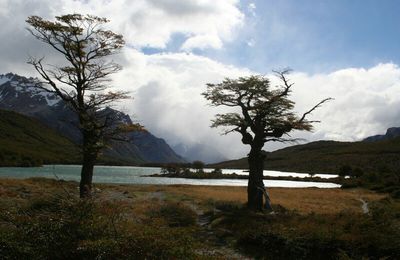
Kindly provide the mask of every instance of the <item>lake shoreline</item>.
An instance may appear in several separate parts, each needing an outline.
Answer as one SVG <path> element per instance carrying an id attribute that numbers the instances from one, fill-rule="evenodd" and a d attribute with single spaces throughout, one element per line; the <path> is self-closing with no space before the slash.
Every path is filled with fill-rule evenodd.
<path id="1" fill-rule="evenodd" d="M 199 179 L 177 178 L 153 177 L 145 177 L 162 171 L 160 168 L 140 167 L 128 167 L 96 166 L 94 170 L 93 183 L 139 184 L 160 184 L 164 185 L 179 184 L 204 185 L 215 186 L 247 186 L 247 179 L 240 179 L 245 177 L 245 175 L 236 179 L 228 179 L 224 173 L 220 179 Z M 46 165 L 48 166 L 33 168 L 0 168 L 0 177 L 9 177 L 17 179 L 23 179 L 33 177 L 43 177 L 68 181 L 70 180 L 79 181 L 81 166 L 77 165 Z M 334 183 L 330 183 L 327 178 L 327 182 L 306 182 L 299 178 L 298 181 L 286 180 L 269 180 L 267 186 L 272 187 L 308 187 L 313 186 L 323 188 L 337 188 L 341 186 Z M 271 172 L 270 175 L 283 174 L 287 175 L 293 173 L 287 173 Z"/>
<path id="2" fill-rule="evenodd" d="M 190 173 L 186 174 L 184 173 L 178 174 L 165 174 L 153 174 L 142 177 L 151 177 L 174 178 L 198 179 L 231 179 L 248 180 L 248 175 L 241 175 L 233 173 L 231 174 L 226 174 L 204 173 Z M 275 180 L 290 181 L 313 182 L 321 182 L 325 183 L 327 182 L 339 184 L 341 185 L 343 182 L 343 178 L 338 177 L 332 178 L 326 178 L 326 179 L 319 177 L 305 177 L 283 176 L 263 176 L 263 180 Z"/>

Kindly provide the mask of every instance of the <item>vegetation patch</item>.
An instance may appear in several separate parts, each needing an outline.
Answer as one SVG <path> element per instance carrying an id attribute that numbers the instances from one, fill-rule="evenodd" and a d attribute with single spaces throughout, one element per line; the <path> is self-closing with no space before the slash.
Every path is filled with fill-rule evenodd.
<path id="1" fill-rule="evenodd" d="M 30 118 L 11 111 L 0 110 L 0 166 L 19 166 L 26 167 L 39 166 L 43 164 L 54 163 L 76 163 L 80 161 L 79 156 L 79 151 L 76 145 L 66 138 L 58 134 L 53 130 Z"/>
<path id="2" fill-rule="evenodd" d="M 214 259 L 250 257 L 279 259 L 311 259 L 320 258 L 322 252 L 327 252 L 324 258 L 335 257 L 366 258 L 392 257 L 398 254 L 400 205 L 398 201 L 386 198 L 382 195 L 360 189 L 292 189 L 276 188 L 270 189 L 274 214 L 255 213 L 246 210 L 243 206 L 247 199 L 245 187 L 238 187 L 173 185 L 169 186 L 99 184 L 94 187 L 93 199 L 77 199 L 78 183 L 41 178 L 32 178 L 24 180 L 0 179 L 0 254 L 3 259 L 63 259 L 73 257 L 77 259 Z M 368 202 L 369 214 L 363 214 L 359 197 Z"/>
<path id="3" fill-rule="evenodd" d="M 272 214 L 254 213 L 244 208 L 226 207 L 220 212 L 214 215 L 214 219 L 222 219 L 213 227 L 217 230 L 221 230 L 220 234 L 224 236 L 230 235 L 236 240 L 236 244 L 245 254 L 256 258 L 279 259 L 371 259 L 394 259 L 400 254 L 400 212 L 399 203 L 390 199 L 385 199 L 371 204 L 371 215 L 346 211 L 336 214 L 318 214 L 312 213 L 304 215 L 277 205 L 273 205 L 276 211 Z"/>
<path id="4" fill-rule="evenodd" d="M 176 202 L 167 202 L 155 211 L 152 213 L 155 215 L 164 218 L 167 222 L 170 227 L 183 227 L 192 226 L 196 224 L 197 219 L 197 215 L 195 211 L 182 203 Z"/>
<path id="5" fill-rule="evenodd" d="M 169 206 L 162 206 L 158 211 L 165 212 L 167 223 L 174 223 L 174 225 L 164 225 L 162 221 L 148 221 L 139 218 L 131 211 L 130 206 L 121 202 L 99 201 L 91 199 L 81 200 L 74 197 L 66 197 L 62 195 L 36 198 L 30 201 L 26 206 L 2 211 L 0 226 L 0 253 L 4 259 L 103 259 L 148 258 L 152 259 L 161 258 L 181 258 L 193 256 L 194 248 L 194 238 L 191 230 L 177 227 L 191 225 L 195 223 L 186 221 L 186 212 L 182 210 L 171 216 Z"/>

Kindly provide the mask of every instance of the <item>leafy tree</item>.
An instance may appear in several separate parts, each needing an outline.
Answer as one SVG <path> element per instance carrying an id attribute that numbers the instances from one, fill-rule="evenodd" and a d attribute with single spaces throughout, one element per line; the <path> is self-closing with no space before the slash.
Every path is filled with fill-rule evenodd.
<path id="1" fill-rule="evenodd" d="M 104 148 L 111 139 L 119 139 L 121 133 L 140 128 L 140 125 L 130 125 L 122 124 L 113 112 L 104 108 L 117 100 L 128 98 L 126 92 L 109 90 L 110 86 L 109 75 L 118 72 L 121 68 L 118 64 L 105 59 L 118 52 L 124 45 L 123 36 L 107 30 L 102 26 L 109 21 L 107 19 L 89 15 L 71 14 L 55 17 L 55 21 L 49 21 L 37 16 L 31 16 L 25 21 L 30 25 L 28 29 L 34 37 L 52 47 L 65 61 L 60 65 L 45 66 L 42 59 L 31 58 L 28 63 L 32 64 L 44 81 L 38 83 L 36 87 L 48 92 L 57 94 L 77 115 L 79 119 L 79 126 L 82 136 L 82 151 L 83 161 L 80 185 L 80 197 L 88 197 L 91 193 L 93 168 L 100 151 Z"/>
<path id="2" fill-rule="evenodd" d="M 193 161 L 192 166 L 193 168 L 197 170 L 197 172 L 199 172 L 203 171 L 204 166 L 205 166 L 204 162 L 197 160 L 195 161 Z"/>
<path id="3" fill-rule="evenodd" d="M 263 183 L 263 172 L 265 155 L 262 151 L 264 144 L 271 141 L 286 142 L 292 142 L 297 140 L 290 137 L 289 133 L 293 130 L 300 130 L 311 131 L 313 121 L 308 120 L 306 116 L 331 98 L 328 98 L 323 100 L 301 116 L 296 115 L 294 111 L 294 102 L 289 97 L 293 84 L 287 78 L 288 70 L 275 72 L 282 84 L 273 88 L 268 78 L 261 76 L 257 76 L 241 77 L 237 79 L 225 79 L 222 83 L 216 84 L 207 84 L 207 90 L 201 94 L 215 106 L 223 106 L 232 107 L 235 111 L 223 114 L 217 114 L 215 119 L 213 120 L 212 127 L 225 127 L 224 135 L 235 131 L 241 134 L 243 144 L 250 145 L 250 151 L 248 155 L 249 170 L 250 170 L 247 190 L 248 196 L 248 208 L 255 210 L 263 210 L 263 197 L 265 197 L 265 210 L 272 210 L 268 194 Z"/>

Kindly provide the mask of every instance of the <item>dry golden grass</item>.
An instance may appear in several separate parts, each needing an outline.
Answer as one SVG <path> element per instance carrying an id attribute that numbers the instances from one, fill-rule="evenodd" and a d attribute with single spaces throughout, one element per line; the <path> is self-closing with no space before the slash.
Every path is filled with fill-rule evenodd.
<path id="1" fill-rule="evenodd" d="M 206 203 L 210 200 L 219 201 L 225 201 L 245 203 L 247 198 L 246 187 L 206 186 L 174 185 L 127 185 L 105 184 L 97 184 L 94 186 L 100 190 L 99 197 L 106 199 L 124 200 L 131 201 L 148 201 L 161 199 L 162 197 L 169 198 L 176 200 L 185 200 L 190 199 L 200 203 Z M 305 214 L 313 212 L 323 214 L 327 214 L 338 213 L 343 211 L 362 212 L 360 198 L 368 202 L 378 200 L 386 196 L 363 189 L 329 189 L 307 188 L 270 188 L 269 192 L 273 204 L 279 204 L 288 209 L 295 210 Z M 40 195 L 66 191 L 78 195 L 77 182 L 58 182 L 54 180 L 48 180 L 41 178 L 37 179 L 16 180 L 14 179 L 0 179 L 0 199 L 11 198 L 27 199 Z M 148 206 L 142 205 L 142 211 L 148 210 Z"/>
<path id="2" fill-rule="evenodd" d="M 362 204 L 359 199 L 369 202 L 378 200 L 386 196 L 363 189 L 348 189 L 350 190 L 334 189 L 302 188 L 270 188 L 269 192 L 273 204 L 279 204 L 286 208 L 299 211 L 301 213 L 310 213 L 312 212 L 324 214 L 331 213 L 337 213 L 344 211 L 362 212 L 361 207 Z M 174 185 L 172 186 L 151 186 L 146 189 L 153 190 L 163 191 L 169 194 L 173 194 L 178 197 L 181 196 L 191 197 L 197 201 L 205 201 L 211 199 L 217 201 L 229 201 L 245 203 L 247 199 L 246 187 L 205 186 L 194 186 Z"/>

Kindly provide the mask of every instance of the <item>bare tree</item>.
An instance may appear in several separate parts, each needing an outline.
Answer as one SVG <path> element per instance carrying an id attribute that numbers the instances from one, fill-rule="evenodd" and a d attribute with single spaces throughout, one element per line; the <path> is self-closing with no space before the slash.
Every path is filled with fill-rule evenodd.
<path id="1" fill-rule="evenodd" d="M 312 123 L 319 122 L 307 120 L 307 116 L 324 103 L 331 99 L 329 98 L 325 99 L 320 102 L 301 116 L 297 116 L 293 110 L 294 106 L 294 102 L 289 97 L 293 83 L 290 83 L 286 76 L 289 71 L 285 71 L 275 72 L 281 82 L 281 86 L 272 87 L 269 79 L 262 76 L 257 76 L 241 77 L 237 79 L 225 79 L 222 83 L 216 84 L 207 84 L 207 91 L 201 94 L 215 106 L 225 106 L 235 108 L 237 111 L 223 114 L 217 114 L 215 119 L 213 120 L 212 127 L 225 127 L 224 135 L 235 131 L 241 134 L 243 144 L 250 145 L 250 151 L 248 155 L 249 170 L 249 176 L 247 192 L 248 194 L 248 207 L 253 210 L 272 210 L 269 197 L 263 182 L 263 174 L 265 155 L 262 151 L 265 143 L 270 141 L 285 142 L 292 142 L 297 140 L 290 137 L 289 133 L 293 130 L 299 130 L 312 131 Z M 265 197 L 265 203 L 263 208 L 263 197 Z"/>
<path id="2" fill-rule="evenodd" d="M 127 93 L 122 91 L 110 91 L 110 75 L 119 71 L 121 67 L 112 61 L 105 60 L 110 56 L 118 52 L 124 45 L 123 36 L 107 30 L 102 26 L 109 21 L 107 19 L 89 15 L 70 14 L 55 17 L 55 21 L 49 21 L 37 16 L 31 16 L 25 21 L 31 26 L 27 29 L 36 38 L 52 47 L 66 61 L 61 65 L 43 65 L 43 58 L 39 59 L 31 58 L 28 63 L 32 64 L 43 80 L 35 86 L 44 91 L 57 94 L 77 115 L 79 120 L 79 126 L 82 136 L 82 151 L 83 161 L 80 184 L 80 197 L 87 197 L 91 195 L 93 168 L 100 151 L 106 146 L 108 141 L 113 138 L 118 138 L 119 134 L 126 131 L 140 128 L 140 125 L 131 125 L 117 124 L 115 114 L 109 113 L 104 108 L 115 101 L 128 98 Z"/>

